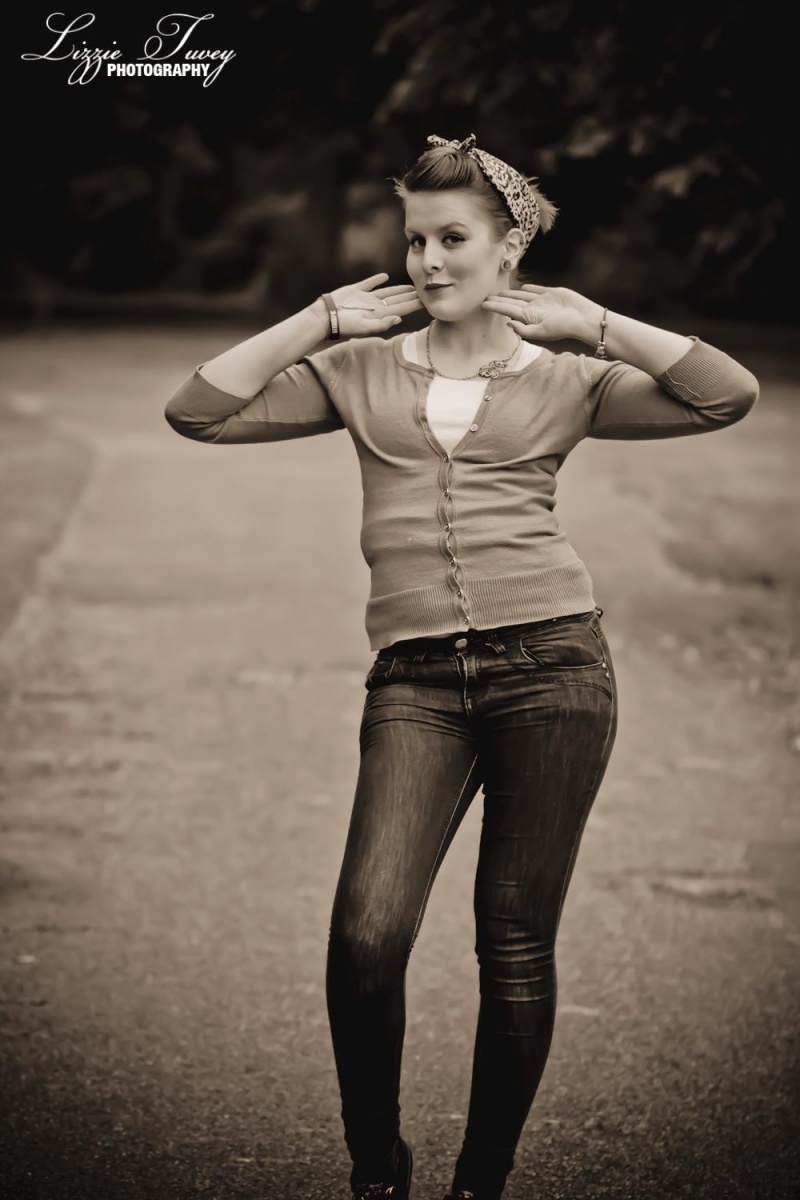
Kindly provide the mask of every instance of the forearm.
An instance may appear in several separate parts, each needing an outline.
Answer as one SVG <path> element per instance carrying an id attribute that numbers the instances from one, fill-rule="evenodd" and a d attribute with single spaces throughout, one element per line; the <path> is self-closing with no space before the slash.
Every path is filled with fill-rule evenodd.
<path id="1" fill-rule="evenodd" d="M 329 319 L 324 301 L 320 298 L 306 308 L 235 346 L 203 364 L 200 370 L 205 379 L 223 392 L 244 399 L 253 397 L 274 378 L 288 367 L 297 362 L 323 341 L 329 332 Z"/>
<path id="2" fill-rule="evenodd" d="M 605 337 L 607 357 L 630 364 L 656 378 L 687 353 L 693 344 L 690 338 L 639 321 L 616 312 L 608 311 L 606 318 L 607 326 Z M 578 338 L 592 348 L 596 347 L 600 337 L 603 306 L 592 303 L 580 316 Z"/>

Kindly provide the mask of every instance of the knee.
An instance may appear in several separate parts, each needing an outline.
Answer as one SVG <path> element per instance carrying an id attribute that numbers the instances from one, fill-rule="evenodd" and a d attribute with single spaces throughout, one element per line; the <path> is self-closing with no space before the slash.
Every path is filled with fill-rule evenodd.
<path id="1" fill-rule="evenodd" d="M 556 988 L 555 938 L 520 924 L 486 922 L 479 927 L 475 949 L 480 969 L 480 989 L 482 995 L 493 999 L 519 1003 L 554 1000 Z"/>
<path id="2" fill-rule="evenodd" d="M 349 986 L 363 995 L 393 990 L 403 980 L 408 959 L 409 939 L 399 930 L 363 916 L 357 919 L 332 921 L 329 933 L 328 952 L 328 968 L 331 973 L 347 979 Z"/>

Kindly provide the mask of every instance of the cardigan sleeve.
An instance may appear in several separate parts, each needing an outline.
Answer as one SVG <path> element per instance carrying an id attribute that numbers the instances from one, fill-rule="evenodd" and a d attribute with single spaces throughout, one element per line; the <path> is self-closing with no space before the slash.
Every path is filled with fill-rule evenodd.
<path id="1" fill-rule="evenodd" d="M 165 406 L 165 417 L 170 426 L 181 435 L 200 442 L 223 444 L 279 441 L 331 432 L 344 428 L 344 422 L 318 375 L 304 359 L 280 373 L 250 400 L 228 394 L 207 381 L 198 368 L 177 390 Z"/>
<path id="2" fill-rule="evenodd" d="M 655 379 L 637 368 L 621 362 L 585 359 L 588 382 L 587 402 L 588 416 L 588 437 L 633 440 L 669 438 L 710 431 L 734 424 L 744 418 L 755 404 L 759 394 L 759 383 L 752 373 L 724 352 L 692 336 L 693 345 L 680 359 Z"/>

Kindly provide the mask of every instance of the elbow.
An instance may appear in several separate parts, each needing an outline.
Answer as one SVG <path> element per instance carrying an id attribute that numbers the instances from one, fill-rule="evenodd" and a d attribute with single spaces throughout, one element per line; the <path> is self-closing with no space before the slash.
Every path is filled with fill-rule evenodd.
<path id="1" fill-rule="evenodd" d="M 165 420 L 172 430 L 187 439 L 198 442 L 214 441 L 224 421 L 217 420 L 212 405 L 210 409 L 204 392 L 209 388 L 198 371 L 194 373 L 169 398 L 165 406 L 164 413 Z"/>
<path id="2" fill-rule="evenodd" d="M 731 397 L 728 413 L 725 421 L 725 425 L 732 425 L 741 421 L 750 413 L 757 403 L 760 391 L 758 381 L 752 375 L 749 382 L 735 396 Z"/>
<path id="3" fill-rule="evenodd" d="M 702 411 L 702 420 L 708 429 L 721 429 L 736 424 L 745 418 L 752 410 L 758 401 L 760 390 L 757 378 L 750 372 L 742 368 L 734 384 L 728 387 L 722 395 Z"/>
<path id="4" fill-rule="evenodd" d="M 175 432 L 183 436 L 189 436 L 187 430 L 188 428 L 168 405 L 164 412 L 164 416 L 167 423 Z"/>
<path id="5" fill-rule="evenodd" d="M 181 436 L 193 440 L 200 440 L 198 436 L 199 432 L 197 427 L 184 419 L 168 404 L 165 410 L 164 415 L 166 422 L 173 430 Z"/>

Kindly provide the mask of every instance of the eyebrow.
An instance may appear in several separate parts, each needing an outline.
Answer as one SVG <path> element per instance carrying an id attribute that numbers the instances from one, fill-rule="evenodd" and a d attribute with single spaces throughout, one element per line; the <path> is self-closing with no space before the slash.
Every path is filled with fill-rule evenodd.
<path id="1" fill-rule="evenodd" d="M 460 227 L 468 230 L 469 226 L 465 223 L 458 220 L 449 222 L 448 222 L 440 226 L 436 232 L 441 232 L 442 230 Z M 407 234 L 419 232 L 418 231 L 406 226 L 405 233 Z"/>

